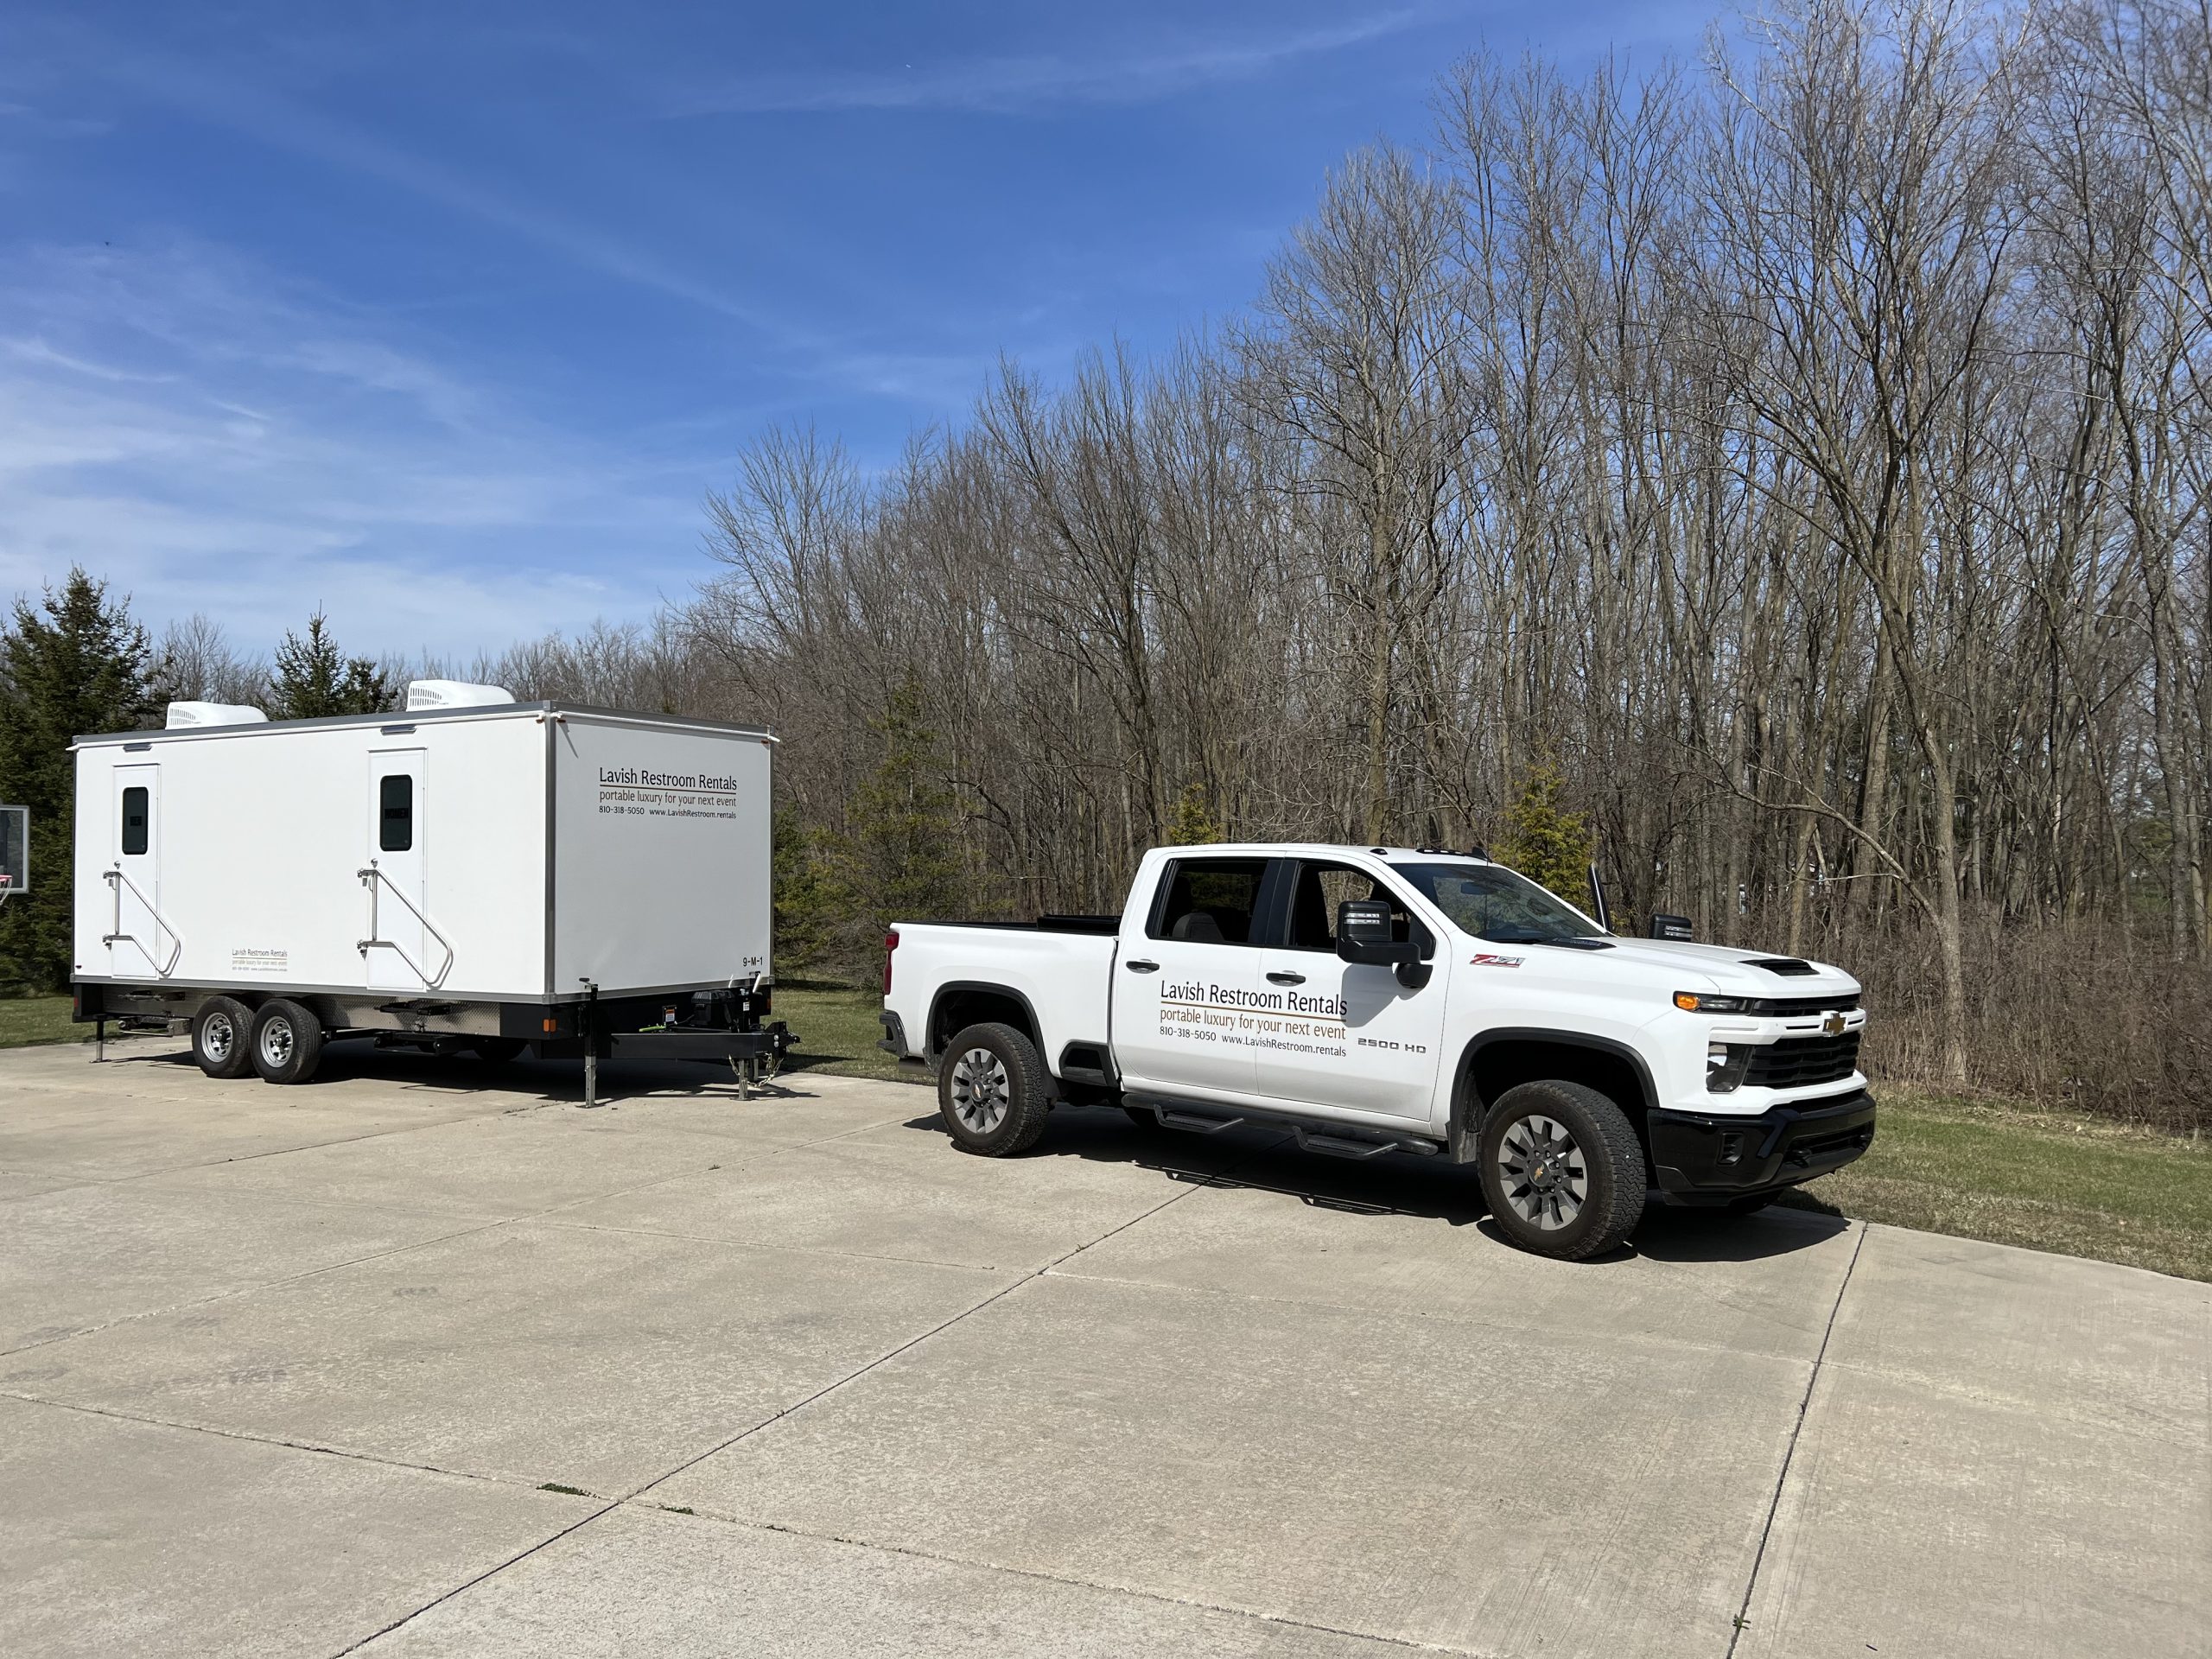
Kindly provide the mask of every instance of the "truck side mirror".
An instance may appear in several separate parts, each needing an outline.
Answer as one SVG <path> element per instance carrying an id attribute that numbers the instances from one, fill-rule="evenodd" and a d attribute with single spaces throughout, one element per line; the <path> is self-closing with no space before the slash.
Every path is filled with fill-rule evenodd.
<path id="1" fill-rule="evenodd" d="M 1346 963 L 1369 965 L 1395 966 L 1418 961 L 1418 946 L 1411 941 L 1398 941 L 1392 937 L 1391 906 L 1385 899 L 1345 900 L 1339 904 L 1337 919 L 1337 953 Z"/>
<path id="2" fill-rule="evenodd" d="M 1689 918 L 1677 915 L 1656 913 L 1650 918 L 1649 937 L 1655 939 L 1683 942 L 1692 941 L 1694 938 L 1693 924 Z"/>

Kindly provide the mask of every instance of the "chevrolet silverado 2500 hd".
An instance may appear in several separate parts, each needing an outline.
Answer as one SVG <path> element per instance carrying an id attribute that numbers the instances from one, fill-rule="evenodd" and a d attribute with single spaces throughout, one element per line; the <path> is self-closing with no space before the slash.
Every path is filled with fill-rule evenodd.
<path id="1" fill-rule="evenodd" d="M 1141 1122 L 1210 1134 L 1243 1122 L 1287 1128 L 1307 1150 L 1361 1158 L 1396 1151 L 1474 1164 L 1494 1221 L 1523 1248 L 1578 1260 L 1618 1247 L 1638 1222 L 1651 1187 L 1672 1201 L 1756 1210 L 1783 1189 L 1853 1161 L 1872 1144 L 1876 1107 L 1856 1063 L 1865 1019 L 1858 982 L 1832 966 L 1734 948 L 1617 936 L 1545 889 L 1486 858 L 1423 850 L 1297 843 L 1156 849 L 1143 857 L 1122 917 L 1045 917 L 1034 925 L 897 924 L 887 940 L 882 1047 L 936 1067 L 943 1120 L 961 1147 L 993 1156 L 1033 1145 L 1054 1102 L 1119 1104 Z"/>

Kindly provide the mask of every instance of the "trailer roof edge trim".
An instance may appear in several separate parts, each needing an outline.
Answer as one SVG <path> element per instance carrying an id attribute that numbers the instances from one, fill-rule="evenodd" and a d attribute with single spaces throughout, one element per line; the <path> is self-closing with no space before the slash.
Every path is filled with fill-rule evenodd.
<path id="1" fill-rule="evenodd" d="M 481 720 L 576 716 L 650 728 L 706 731 L 753 738 L 769 745 L 780 745 L 780 738 L 764 728 L 700 718 L 603 708 L 587 704 L 548 701 L 467 707 L 440 710 L 401 711 L 248 724 L 80 734 L 72 740 L 71 749 L 91 746 L 257 738 L 277 733 L 316 729 L 377 728 Z"/>

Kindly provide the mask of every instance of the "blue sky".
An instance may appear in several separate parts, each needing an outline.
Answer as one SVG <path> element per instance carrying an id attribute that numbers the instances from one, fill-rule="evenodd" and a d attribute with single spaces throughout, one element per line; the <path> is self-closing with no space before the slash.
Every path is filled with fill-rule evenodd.
<path id="1" fill-rule="evenodd" d="M 1577 69 L 1610 48 L 1637 67 L 1694 51 L 1707 10 L 1620 4 L 1021 6 L 297 5 L 243 0 L 42 8 L 18 0 L 0 14 L 0 594 L 35 588 L 78 562 L 128 589 L 151 623 L 203 610 L 257 651 L 321 605 L 354 650 L 469 654 L 555 628 L 643 618 L 705 574 L 700 499 L 767 423 L 811 421 L 869 462 L 887 461 L 915 427 L 958 420 L 1001 352 L 1049 377 L 1116 334 L 1147 351 L 1240 309 L 1332 164 L 1376 137 L 1422 142 L 1437 74 L 1480 42 L 1512 55 L 1531 47 Z"/>

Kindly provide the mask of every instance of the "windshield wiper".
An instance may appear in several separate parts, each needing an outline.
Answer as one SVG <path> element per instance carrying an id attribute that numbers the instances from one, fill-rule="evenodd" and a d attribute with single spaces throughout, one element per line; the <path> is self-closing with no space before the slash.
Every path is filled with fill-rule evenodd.
<path id="1" fill-rule="evenodd" d="M 1521 931 L 1513 932 L 1491 931 L 1479 936 L 1488 942 L 1514 944 L 1537 944 L 1582 950 L 1602 950 L 1613 948 L 1609 941 L 1592 936 L 1542 933 L 1532 931 Z"/>

